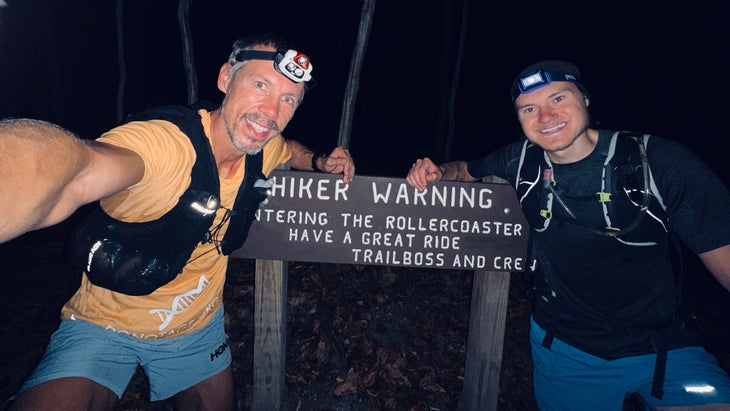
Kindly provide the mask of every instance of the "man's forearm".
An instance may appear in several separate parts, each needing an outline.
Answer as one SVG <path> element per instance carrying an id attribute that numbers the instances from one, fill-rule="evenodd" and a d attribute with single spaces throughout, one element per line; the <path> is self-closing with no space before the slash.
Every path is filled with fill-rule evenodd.
<path id="1" fill-rule="evenodd" d="M 307 171 L 312 170 L 312 158 L 316 155 L 314 152 L 295 140 L 287 140 L 287 144 L 288 143 L 292 152 L 292 157 L 290 161 L 291 167 L 298 170 L 303 170 Z"/>
<path id="2" fill-rule="evenodd" d="M 31 120 L 7 120 L 0 123 L 0 211 L 4 215 L 0 222 L 0 242 L 4 242 L 25 232 L 50 225 L 49 219 L 58 216 L 54 211 L 67 193 L 67 185 L 83 168 L 88 158 L 88 151 L 81 147 L 84 143 L 68 132 L 50 124 Z"/>
<path id="3" fill-rule="evenodd" d="M 467 167 L 467 163 L 464 161 L 455 161 L 442 164 L 438 166 L 440 171 L 442 175 L 440 180 L 455 181 L 475 181 L 476 179 L 469 174 Z"/>

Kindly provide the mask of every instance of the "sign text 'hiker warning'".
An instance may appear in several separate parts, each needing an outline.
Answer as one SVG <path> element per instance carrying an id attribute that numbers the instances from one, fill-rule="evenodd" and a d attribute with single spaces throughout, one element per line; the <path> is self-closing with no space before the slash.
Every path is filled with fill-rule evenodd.
<path id="1" fill-rule="evenodd" d="M 499 271 L 524 271 L 529 228 L 511 186 L 504 184 L 449 182 L 434 182 L 423 192 L 417 191 L 403 179 L 379 177 L 356 176 L 350 184 L 344 184 L 338 175 L 276 170 L 272 174 L 274 181 L 268 203 L 261 205 L 244 246 L 233 253 L 232 257 L 294 261 Z"/>

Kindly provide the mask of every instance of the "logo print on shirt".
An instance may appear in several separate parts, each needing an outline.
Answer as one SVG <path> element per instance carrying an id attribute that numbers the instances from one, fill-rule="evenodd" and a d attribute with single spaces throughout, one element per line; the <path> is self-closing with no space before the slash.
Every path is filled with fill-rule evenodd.
<path id="1" fill-rule="evenodd" d="M 150 314 L 158 314 L 162 322 L 158 329 L 162 330 L 166 328 L 172 320 L 174 316 L 183 312 L 189 307 L 208 285 L 210 281 L 205 276 L 201 276 L 199 280 L 198 285 L 196 288 L 185 293 L 177 296 L 173 299 L 170 310 L 162 308 L 149 310 Z"/>

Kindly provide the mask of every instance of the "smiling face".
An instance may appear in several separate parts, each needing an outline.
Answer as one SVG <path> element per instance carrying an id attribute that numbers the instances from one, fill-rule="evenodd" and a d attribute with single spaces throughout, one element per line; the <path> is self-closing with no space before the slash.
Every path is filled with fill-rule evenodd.
<path id="1" fill-rule="evenodd" d="M 232 143 L 239 152 L 249 154 L 256 154 L 274 137 L 282 132 L 294 114 L 303 97 L 304 91 L 304 83 L 295 83 L 276 71 L 271 60 L 249 60 L 233 65 L 226 63 L 221 67 L 217 87 L 226 94 L 221 107 L 221 114 L 226 131 Z M 255 50 L 276 51 L 270 47 L 254 47 Z"/>
<path id="2" fill-rule="evenodd" d="M 525 135 L 528 139 L 542 147 L 553 161 L 560 163 L 572 162 L 583 158 L 591 152 L 593 146 L 588 137 L 589 117 L 587 107 L 589 102 L 576 85 L 570 82 L 558 81 L 525 94 L 521 94 L 516 98 L 515 103 L 518 117 Z"/>

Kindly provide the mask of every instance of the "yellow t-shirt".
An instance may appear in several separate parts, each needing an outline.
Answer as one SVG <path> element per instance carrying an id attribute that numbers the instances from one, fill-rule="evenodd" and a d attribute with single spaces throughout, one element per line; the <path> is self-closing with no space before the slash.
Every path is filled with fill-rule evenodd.
<path id="1" fill-rule="evenodd" d="M 170 338 L 194 331 L 205 325 L 221 305 L 228 257 L 218 253 L 212 243 L 198 245 L 181 273 L 172 281 L 146 296 L 130 296 L 93 285 L 84 273 L 80 287 L 62 309 L 61 319 L 85 320 L 110 330 L 143 339 Z M 190 184 L 192 167 L 195 161 L 195 151 L 188 137 L 173 124 L 163 120 L 132 122 L 115 128 L 101 136 L 98 140 L 132 149 L 143 157 L 146 172 L 140 182 L 117 194 L 101 201 L 102 206 L 112 217 L 129 222 L 151 221 L 158 218 L 173 208 L 179 197 Z M 291 150 L 280 134 L 270 141 L 263 149 L 263 172 L 267 175 L 278 166 L 291 158 Z M 223 206 L 231 210 L 244 175 L 246 157 L 230 179 L 220 179 L 220 199 Z M 210 114 L 204 110 L 199 111 L 206 136 L 210 139 Z M 226 211 L 219 208 L 213 226 L 217 227 Z M 218 236 L 219 241 L 227 228 L 227 222 Z"/>

